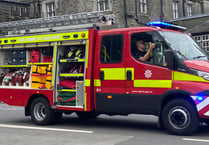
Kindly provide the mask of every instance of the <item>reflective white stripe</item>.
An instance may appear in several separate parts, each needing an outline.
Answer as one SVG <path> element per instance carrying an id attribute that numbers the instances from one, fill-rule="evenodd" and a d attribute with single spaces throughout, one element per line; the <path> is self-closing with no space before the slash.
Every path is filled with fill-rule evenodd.
<path id="1" fill-rule="evenodd" d="M 209 111 L 204 114 L 205 116 L 209 116 Z"/>
<path id="2" fill-rule="evenodd" d="M 200 111 L 201 110 L 209 104 L 209 97 L 197 105 L 197 110 Z"/>
<path id="3" fill-rule="evenodd" d="M 191 96 L 193 100 L 196 100 L 197 98 L 197 96 Z"/>

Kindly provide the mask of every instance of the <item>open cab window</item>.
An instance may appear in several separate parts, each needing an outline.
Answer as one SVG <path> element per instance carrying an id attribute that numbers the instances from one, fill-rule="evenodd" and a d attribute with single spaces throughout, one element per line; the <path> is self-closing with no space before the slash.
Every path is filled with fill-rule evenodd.
<path id="1" fill-rule="evenodd" d="M 165 43 L 158 33 L 151 31 L 152 32 L 147 32 L 135 33 L 131 35 L 131 52 L 133 57 L 138 61 L 140 61 L 146 63 L 161 66 L 165 66 L 164 54 L 164 50 L 168 49 L 167 45 Z M 150 52 L 148 59 L 145 61 L 141 61 L 140 58 L 141 57 L 143 57 L 148 52 L 150 48 L 150 44 L 154 44 L 155 45 L 154 49 Z"/>

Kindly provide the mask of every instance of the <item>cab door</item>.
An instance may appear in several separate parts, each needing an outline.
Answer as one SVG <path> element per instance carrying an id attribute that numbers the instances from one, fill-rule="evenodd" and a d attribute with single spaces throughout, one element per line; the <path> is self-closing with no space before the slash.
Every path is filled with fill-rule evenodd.
<path id="1" fill-rule="evenodd" d="M 159 104 L 160 96 L 167 91 L 171 89 L 172 85 L 172 70 L 165 67 L 164 55 L 163 53 L 165 49 L 169 49 L 159 35 L 155 31 L 145 30 L 139 31 L 131 31 L 128 33 L 129 37 L 128 44 L 129 48 L 127 52 L 126 61 L 126 70 L 127 76 L 126 87 L 126 91 L 127 97 L 125 110 L 130 113 L 135 113 L 156 114 L 158 105 Z M 150 55 L 152 61 L 147 61 L 143 62 L 134 56 L 138 50 L 135 44 L 137 40 L 143 40 L 145 43 L 147 49 L 149 49 L 149 43 L 155 43 L 155 47 Z"/>
<path id="2" fill-rule="evenodd" d="M 119 32 L 105 33 L 99 32 L 97 37 L 96 44 L 95 56 L 94 65 L 94 82 L 96 109 L 97 111 L 109 113 L 120 113 L 124 111 L 124 107 L 125 87 L 126 74 L 125 67 L 125 54 L 124 52 L 125 46 L 124 42 L 126 42 L 125 32 Z"/>

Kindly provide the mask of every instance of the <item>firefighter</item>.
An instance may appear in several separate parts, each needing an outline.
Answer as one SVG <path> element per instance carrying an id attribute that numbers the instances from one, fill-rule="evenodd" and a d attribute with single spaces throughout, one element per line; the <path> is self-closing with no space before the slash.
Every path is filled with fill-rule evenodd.
<path id="1" fill-rule="evenodd" d="M 135 53 L 135 57 L 136 59 L 144 62 L 145 61 L 152 61 L 152 57 L 150 57 L 150 55 L 152 51 L 155 47 L 155 44 L 150 42 L 148 51 L 145 51 L 146 46 L 144 41 L 143 40 L 140 40 L 136 41 L 136 46 L 137 52 Z"/>

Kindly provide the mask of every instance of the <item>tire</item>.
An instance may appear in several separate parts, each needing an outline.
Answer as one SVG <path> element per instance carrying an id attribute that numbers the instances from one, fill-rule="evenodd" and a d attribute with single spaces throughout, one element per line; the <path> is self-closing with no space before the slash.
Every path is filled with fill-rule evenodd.
<path id="1" fill-rule="evenodd" d="M 77 116 L 82 119 L 95 119 L 100 115 L 98 113 L 94 112 L 76 112 Z"/>
<path id="2" fill-rule="evenodd" d="M 189 135 L 195 132 L 198 128 L 200 123 L 198 115 L 196 110 L 189 101 L 188 101 L 184 99 L 174 99 L 167 103 L 163 109 L 162 116 L 162 121 L 164 126 L 167 130 L 169 132 L 172 134 L 179 135 Z"/>
<path id="3" fill-rule="evenodd" d="M 34 123 L 38 125 L 48 125 L 54 123 L 54 122 L 56 118 L 56 116 L 54 112 L 51 108 L 49 103 L 47 99 L 40 97 L 38 98 L 36 98 L 32 103 L 30 109 L 31 118 Z M 58 115 L 57 117 L 59 118 L 60 116 Z"/>

